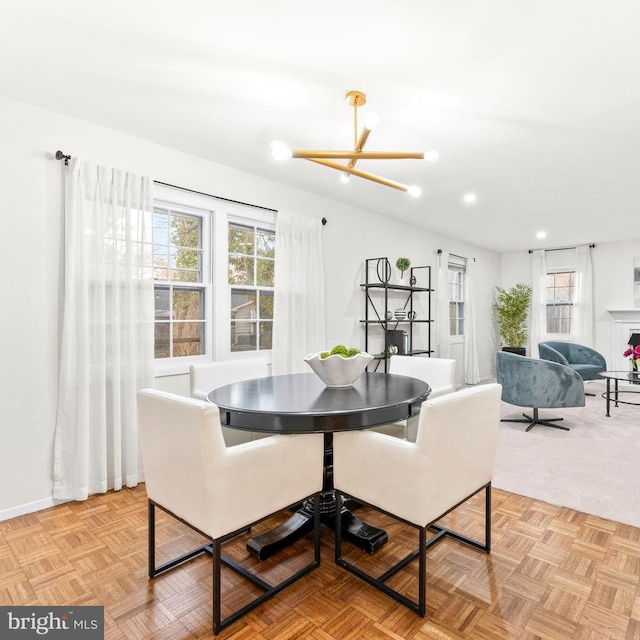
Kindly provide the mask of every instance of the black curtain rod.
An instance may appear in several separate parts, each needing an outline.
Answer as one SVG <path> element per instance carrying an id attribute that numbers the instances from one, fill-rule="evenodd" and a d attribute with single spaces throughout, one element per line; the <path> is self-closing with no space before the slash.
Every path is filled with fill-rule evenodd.
<path id="1" fill-rule="evenodd" d="M 563 250 L 569 250 L 578 248 L 575 246 L 571 246 L 573 247 L 562 247 L 547 249 L 541 249 L 546 252 L 547 252 Z M 594 243 L 590 243 L 592 244 L 588 244 L 589 248 L 595 248 L 596 244 Z M 536 250 L 530 249 L 527 251 L 531 254 Z"/>
<path id="2" fill-rule="evenodd" d="M 449 255 L 455 257 L 465 260 L 473 260 L 475 263 L 476 259 L 475 257 L 469 258 L 459 255 L 451 253 L 449 253 Z M 437 251 L 438 254 L 442 254 L 443 252 L 443 250 L 439 249 Z"/>
<path id="3" fill-rule="evenodd" d="M 187 188 L 160 181 L 154 180 L 154 183 L 160 185 L 165 186 L 200 195 L 213 198 L 219 200 L 239 204 L 277 213 L 276 209 L 269 208 L 262 206 L 243 202 L 194 190 Z"/>

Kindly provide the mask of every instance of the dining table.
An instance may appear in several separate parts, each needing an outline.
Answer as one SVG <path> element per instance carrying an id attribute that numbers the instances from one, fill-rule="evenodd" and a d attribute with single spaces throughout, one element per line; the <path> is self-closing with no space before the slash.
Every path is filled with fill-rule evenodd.
<path id="1" fill-rule="evenodd" d="M 336 504 L 332 468 L 334 432 L 368 428 L 402 421 L 416 415 L 431 392 L 431 385 L 419 379 L 388 373 L 364 372 L 350 387 L 329 387 L 314 373 L 296 373 L 258 378 L 237 382 L 217 388 L 208 394 L 207 399 L 219 407 L 221 423 L 230 428 L 268 434 L 299 434 L 324 433 L 323 485 L 320 503 L 322 524 L 334 527 Z M 292 543 L 313 529 L 313 502 L 309 500 L 297 507 L 287 520 L 273 529 L 250 538 L 247 543 L 247 549 L 261 560 L 268 558 L 276 551 Z M 389 540 L 386 532 L 363 521 L 354 512 L 357 506 L 347 503 L 340 515 L 342 537 L 371 554 Z"/>

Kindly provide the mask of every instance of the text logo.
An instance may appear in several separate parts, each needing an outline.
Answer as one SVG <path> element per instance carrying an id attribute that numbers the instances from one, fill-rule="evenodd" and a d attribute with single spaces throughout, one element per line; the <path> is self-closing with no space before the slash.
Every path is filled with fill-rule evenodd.
<path id="1" fill-rule="evenodd" d="M 6 607 L 0 607 L 0 639 L 5 640 L 30 640 L 42 638 L 49 640 L 65 639 L 70 640 L 104 640 L 104 608 L 100 606 L 70 607 Z"/>

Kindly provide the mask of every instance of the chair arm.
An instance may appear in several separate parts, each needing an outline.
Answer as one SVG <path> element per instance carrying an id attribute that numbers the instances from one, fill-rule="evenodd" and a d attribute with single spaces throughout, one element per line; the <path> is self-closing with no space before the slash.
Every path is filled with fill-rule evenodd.
<path id="1" fill-rule="evenodd" d="M 556 362 L 564 365 L 569 367 L 569 362 L 560 352 L 546 344 L 540 343 L 538 346 L 540 359 Z"/>

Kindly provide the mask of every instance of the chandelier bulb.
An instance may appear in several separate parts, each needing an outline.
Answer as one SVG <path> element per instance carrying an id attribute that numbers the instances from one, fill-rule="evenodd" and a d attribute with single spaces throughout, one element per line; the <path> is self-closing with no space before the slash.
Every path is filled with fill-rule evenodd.
<path id="1" fill-rule="evenodd" d="M 430 162 L 434 162 L 438 161 L 439 157 L 439 153 L 438 152 L 434 150 L 429 150 L 431 151 L 426 151 L 424 155 L 424 159 Z"/>
<path id="2" fill-rule="evenodd" d="M 415 197 L 419 197 L 421 195 L 422 191 L 420 187 L 416 186 L 409 186 L 407 189 L 407 193 Z"/>
<path id="3" fill-rule="evenodd" d="M 367 130 L 371 131 L 378 125 L 379 121 L 379 117 L 376 113 L 372 112 L 367 115 L 365 119 L 364 125 Z"/>
<path id="4" fill-rule="evenodd" d="M 290 148 L 285 143 L 278 141 L 272 141 L 270 145 L 271 149 L 272 157 L 276 160 L 280 161 L 292 158 L 292 152 Z"/>
<path id="5" fill-rule="evenodd" d="M 349 174 L 345 172 L 341 172 L 339 177 L 340 181 L 342 184 L 346 184 L 348 183 L 350 179 L 350 175 Z"/>

